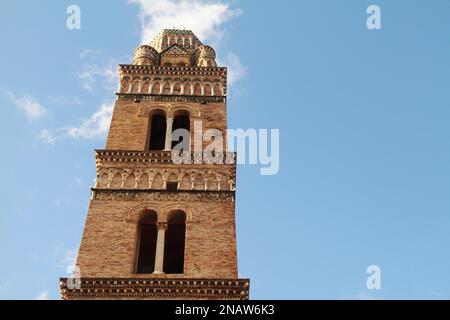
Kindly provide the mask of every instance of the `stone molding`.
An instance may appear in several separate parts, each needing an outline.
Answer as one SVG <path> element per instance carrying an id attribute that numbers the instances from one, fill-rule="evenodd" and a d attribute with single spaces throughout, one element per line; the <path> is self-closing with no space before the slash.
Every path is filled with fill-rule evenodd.
<path id="1" fill-rule="evenodd" d="M 156 190 L 116 190 L 98 189 L 92 188 L 93 195 L 92 196 L 92 200 L 103 201 L 176 201 L 191 202 L 198 201 L 202 202 L 206 201 L 219 202 L 234 202 L 235 195 L 235 191 L 184 191 L 180 190 L 176 191 Z"/>
<path id="2" fill-rule="evenodd" d="M 133 93 L 119 93 L 115 92 L 119 100 L 129 101 L 133 101 L 137 103 L 141 101 L 173 102 L 194 103 L 208 104 L 206 103 L 226 103 L 226 96 L 202 96 L 184 95 L 186 96 L 178 95 L 167 95 L 155 94 Z"/>
<path id="3" fill-rule="evenodd" d="M 63 300 L 76 299 L 185 299 L 212 299 L 219 300 L 223 299 L 236 300 L 249 300 L 250 279 L 224 279 L 168 278 L 128 278 L 82 278 L 75 281 L 77 285 L 74 289 L 67 283 L 75 279 L 60 278 L 61 297 Z"/>

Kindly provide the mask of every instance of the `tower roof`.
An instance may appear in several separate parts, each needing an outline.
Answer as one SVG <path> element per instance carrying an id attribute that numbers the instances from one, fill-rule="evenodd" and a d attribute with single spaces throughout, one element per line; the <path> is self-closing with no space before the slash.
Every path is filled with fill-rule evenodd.
<path id="1" fill-rule="evenodd" d="M 187 49 L 194 49 L 203 44 L 198 38 L 191 30 L 179 29 L 164 29 L 151 41 L 150 45 L 154 48 L 160 53 L 167 48 L 175 44 Z"/>

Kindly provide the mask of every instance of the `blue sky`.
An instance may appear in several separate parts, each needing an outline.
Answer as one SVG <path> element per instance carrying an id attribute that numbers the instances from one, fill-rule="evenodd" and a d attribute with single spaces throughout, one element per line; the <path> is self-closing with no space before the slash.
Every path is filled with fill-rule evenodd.
<path id="1" fill-rule="evenodd" d="M 258 299 L 419 299 L 450 299 L 450 196 L 450 129 L 448 125 L 450 114 L 450 39 L 450 1 L 312 0 L 275 2 L 271 1 L 194 1 L 194 8 L 175 0 L 155 0 L 118 1 L 41 1 L 37 2 L 17 0 L 3 3 L 0 15 L 0 35 L 2 40 L 0 94 L 3 115 L 0 119 L 2 154 L 0 161 L 2 172 L 0 215 L 0 299 L 59 298 L 58 279 L 76 255 L 89 203 L 89 188 L 95 176 L 94 149 L 104 147 L 106 130 L 116 87 L 116 64 L 130 62 L 134 48 L 162 26 L 192 28 L 204 42 L 215 45 L 221 62 L 230 66 L 232 77 L 228 107 L 230 128 L 280 128 L 280 172 L 273 176 L 260 176 L 258 166 L 243 165 L 238 168 L 237 197 L 239 275 L 251 278 L 251 298 Z M 371 291 L 366 288 L 366 267 L 374 264 L 382 268 L 381 290 Z M 366 9 L 372 3 L 381 7 L 382 30 L 368 30 Z M 81 30 L 68 30 L 66 9 L 72 3 L 81 7 Z"/>

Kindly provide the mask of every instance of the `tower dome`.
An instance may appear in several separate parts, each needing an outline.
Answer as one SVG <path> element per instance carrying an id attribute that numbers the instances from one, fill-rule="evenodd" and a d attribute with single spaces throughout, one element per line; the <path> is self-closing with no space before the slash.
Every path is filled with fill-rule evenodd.
<path id="1" fill-rule="evenodd" d="M 158 52 L 152 47 L 148 45 L 142 45 L 138 47 L 137 47 L 134 52 L 134 60 L 133 64 L 138 65 L 156 65 L 158 64 L 159 56 Z"/>
<path id="2" fill-rule="evenodd" d="M 205 45 L 200 45 L 196 50 L 195 55 L 196 53 L 197 62 L 197 66 L 202 67 L 216 67 L 217 65 L 215 58 L 216 60 L 216 54 L 213 48 L 209 46 Z"/>

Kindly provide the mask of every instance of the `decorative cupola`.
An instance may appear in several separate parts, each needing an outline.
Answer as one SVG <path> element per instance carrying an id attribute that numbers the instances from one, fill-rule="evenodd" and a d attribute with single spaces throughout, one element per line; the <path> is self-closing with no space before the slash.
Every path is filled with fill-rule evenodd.
<path id="1" fill-rule="evenodd" d="M 202 45 L 196 48 L 195 54 L 197 61 L 197 66 L 200 67 L 216 67 L 217 65 L 215 58 L 216 60 L 216 54 L 213 48 L 209 46 L 205 45 Z"/>
<path id="2" fill-rule="evenodd" d="M 134 60 L 133 64 L 136 65 L 151 65 L 153 66 L 158 65 L 159 61 L 159 55 L 157 51 L 152 47 L 148 45 L 142 45 L 138 47 L 137 47 L 134 52 Z"/>

